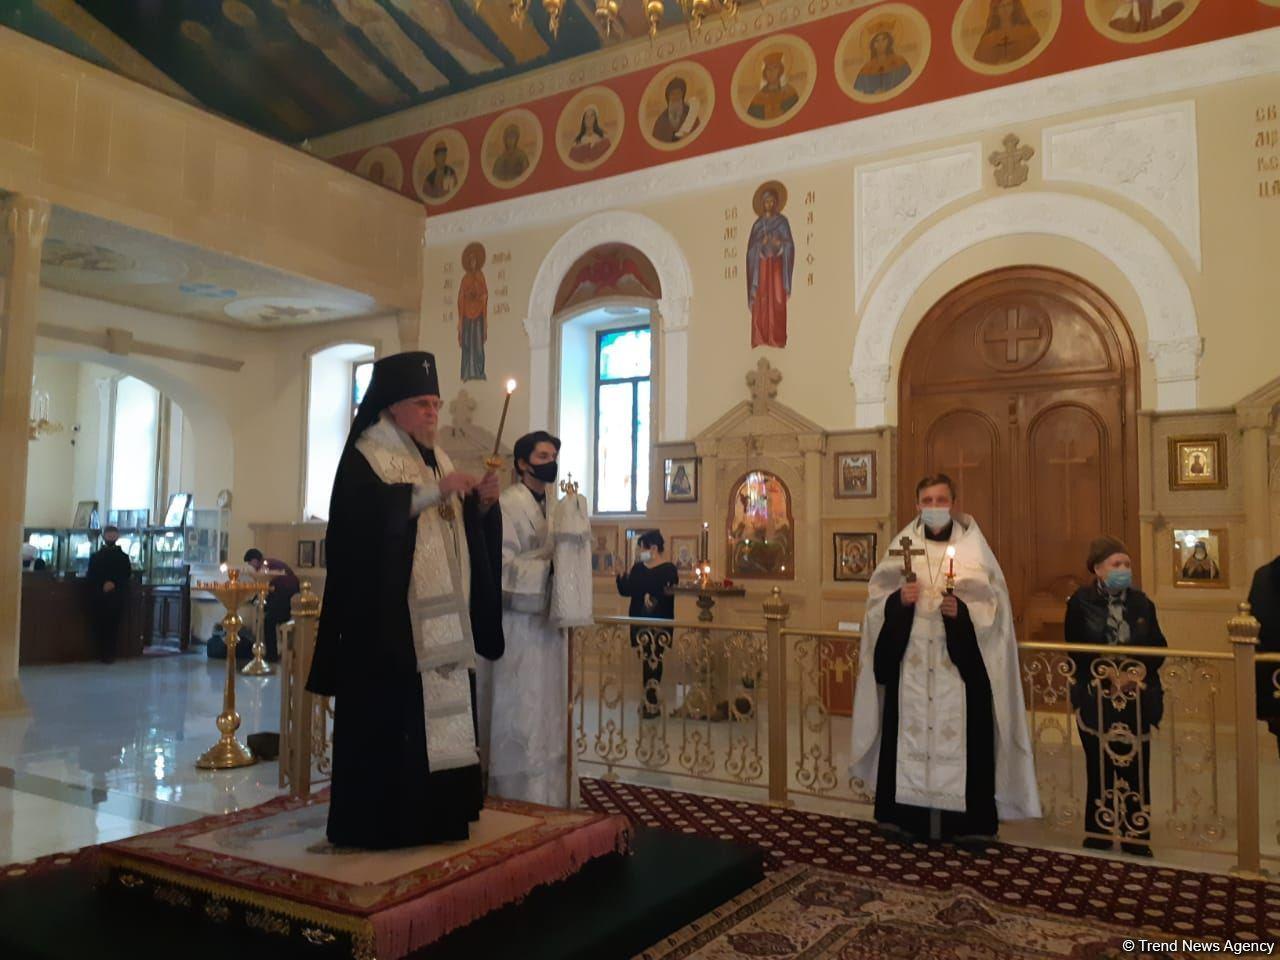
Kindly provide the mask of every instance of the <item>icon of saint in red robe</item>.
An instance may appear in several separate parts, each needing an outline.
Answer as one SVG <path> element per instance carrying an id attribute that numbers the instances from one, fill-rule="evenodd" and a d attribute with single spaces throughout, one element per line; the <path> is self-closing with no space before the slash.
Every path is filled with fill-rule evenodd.
<path id="1" fill-rule="evenodd" d="M 787 338 L 787 303 L 791 293 L 795 254 L 795 247 L 788 220 L 781 212 L 786 202 L 786 188 L 776 180 L 760 185 L 753 199 L 753 206 L 758 216 L 751 229 L 747 252 L 748 305 L 751 313 L 752 346 L 786 347 Z"/>

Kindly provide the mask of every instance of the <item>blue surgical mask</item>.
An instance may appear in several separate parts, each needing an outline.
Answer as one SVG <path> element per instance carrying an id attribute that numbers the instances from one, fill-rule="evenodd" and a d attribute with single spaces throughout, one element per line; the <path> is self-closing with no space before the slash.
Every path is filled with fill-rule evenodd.
<path id="1" fill-rule="evenodd" d="M 651 551 L 646 550 L 639 553 L 639 560 L 644 563 L 647 563 L 652 560 L 653 555 Z"/>
<path id="2" fill-rule="evenodd" d="M 1108 572 L 1105 582 L 1108 589 L 1112 591 L 1117 592 L 1129 588 L 1132 582 L 1132 573 L 1131 569 L 1115 568 Z"/>
<path id="3" fill-rule="evenodd" d="M 949 508 L 935 507 L 926 507 L 921 509 L 921 518 L 926 527 L 936 531 L 945 528 L 951 521 L 951 513 Z"/>

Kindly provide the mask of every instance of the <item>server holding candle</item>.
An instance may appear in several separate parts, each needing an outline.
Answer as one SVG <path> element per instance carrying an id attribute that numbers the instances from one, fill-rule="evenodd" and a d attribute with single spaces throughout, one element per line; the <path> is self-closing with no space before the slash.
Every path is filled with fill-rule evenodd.
<path id="1" fill-rule="evenodd" d="M 506 650 L 502 659 L 482 666 L 479 681 L 481 739 L 486 748 L 489 793 L 499 797 L 567 807 L 567 645 L 565 635 L 550 619 L 551 581 L 555 540 L 548 522 L 548 497 L 554 497 L 561 440 L 545 431 L 534 431 L 519 438 L 512 447 L 518 480 L 503 491 L 500 500 L 503 522 L 502 551 L 502 613 Z"/>
<path id="2" fill-rule="evenodd" d="M 957 490 L 949 477 L 939 474 L 922 478 L 916 487 L 918 517 L 892 540 L 899 546 L 886 554 L 870 580 L 854 706 L 852 774 L 875 791 L 875 818 L 887 827 L 928 839 L 988 838 L 995 834 L 1000 819 L 1035 818 L 1040 814 L 1007 588 L 1000 566 L 973 518 L 953 510 Z"/>

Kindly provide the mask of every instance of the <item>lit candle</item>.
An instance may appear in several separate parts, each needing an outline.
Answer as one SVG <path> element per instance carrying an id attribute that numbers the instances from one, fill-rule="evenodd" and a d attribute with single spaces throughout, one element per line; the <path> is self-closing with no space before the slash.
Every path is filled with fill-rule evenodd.
<path id="1" fill-rule="evenodd" d="M 495 437 L 495 444 L 493 452 L 493 456 L 498 457 L 501 438 L 504 429 L 509 407 L 510 399 L 517 385 L 515 379 L 509 379 L 506 384 L 507 390 L 501 415 L 497 433 Z"/>
<path id="2" fill-rule="evenodd" d="M 701 537 L 701 556 L 703 560 L 709 559 L 709 523 L 704 522 Z"/>
<path id="3" fill-rule="evenodd" d="M 954 560 L 956 553 L 955 546 L 948 546 L 946 549 L 946 555 L 948 559 L 948 575 L 954 578 Z"/>

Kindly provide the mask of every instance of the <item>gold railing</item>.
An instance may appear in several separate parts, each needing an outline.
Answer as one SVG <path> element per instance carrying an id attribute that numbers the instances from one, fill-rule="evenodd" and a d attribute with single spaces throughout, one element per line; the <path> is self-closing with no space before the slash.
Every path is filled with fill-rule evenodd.
<path id="1" fill-rule="evenodd" d="M 314 652 L 321 603 L 308 581 L 302 581 L 300 592 L 291 599 L 292 620 L 278 627 L 280 655 L 281 703 L 280 726 L 279 787 L 288 788 L 292 797 L 309 795 L 313 784 L 329 779 L 332 762 L 332 708 L 330 698 L 311 694 L 305 688 Z"/>
<path id="2" fill-rule="evenodd" d="M 1011 824 L 1005 833 L 1017 840 L 1075 847 L 1084 839 L 1134 852 L 1150 843 L 1158 849 L 1217 853 L 1233 861 L 1240 875 L 1259 875 L 1262 856 L 1280 857 L 1280 778 L 1275 776 L 1276 751 L 1260 754 L 1255 666 L 1273 663 L 1269 687 L 1280 701 L 1280 654 L 1257 654 L 1258 624 L 1245 606 L 1227 624 L 1227 645 L 1214 651 L 1062 643 L 1018 643 L 1022 681 L 1044 818 L 1026 824 Z M 868 816 L 871 793 L 849 774 L 855 680 L 859 666 L 859 635 L 787 627 L 788 606 L 777 591 L 765 602 L 762 623 L 730 625 L 603 617 L 571 634 L 571 751 L 578 773 L 762 796 L 773 804 L 789 804 L 804 797 Z M 1149 658 L 1158 658 L 1164 715 L 1151 727 L 1156 700 L 1145 696 L 1157 678 L 1149 673 Z M 1088 735 L 1091 761 L 1076 705 L 1091 705 L 1089 715 L 1107 719 Z M 1262 805 L 1277 812 L 1264 848 L 1260 823 Z M 1094 763 L 1099 783 L 1093 806 L 1088 805 L 1089 763 Z"/>

